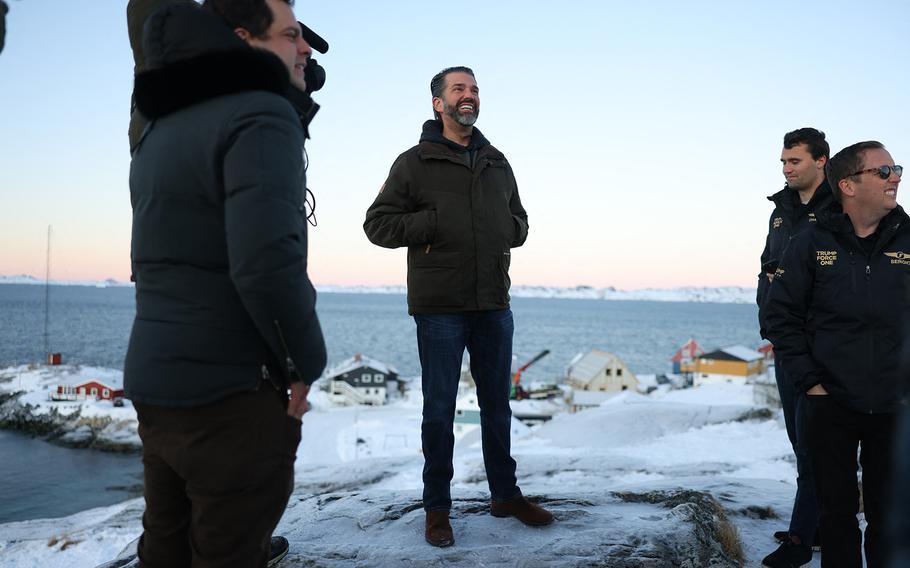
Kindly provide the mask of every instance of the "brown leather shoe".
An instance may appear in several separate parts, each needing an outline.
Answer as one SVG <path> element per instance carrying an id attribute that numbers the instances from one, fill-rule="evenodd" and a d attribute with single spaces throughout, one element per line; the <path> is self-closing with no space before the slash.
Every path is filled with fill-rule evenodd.
<path id="1" fill-rule="evenodd" d="M 551 524 L 554 519 L 553 515 L 543 508 L 529 501 L 524 496 L 520 495 L 506 502 L 492 501 L 491 506 L 491 514 L 496 517 L 508 517 L 513 516 L 525 524 L 531 526 L 543 526 Z"/>
<path id="2" fill-rule="evenodd" d="M 455 543 L 452 529 L 449 520 L 449 511 L 427 511 L 426 517 L 425 539 L 430 544 L 437 547 L 448 547 Z"/>

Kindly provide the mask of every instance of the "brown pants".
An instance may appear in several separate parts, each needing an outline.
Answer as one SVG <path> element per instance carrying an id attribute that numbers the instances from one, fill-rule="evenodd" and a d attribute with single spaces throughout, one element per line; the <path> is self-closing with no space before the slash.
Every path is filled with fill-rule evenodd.
<path id="1" fill-rule="evenodd" d="M 257 391 L 233 395 L 210 405 L 190 408 L 172 408 L 135 403 L 140 425 L 138 431 L 143 444 L 146 510 L 143 517 L 144 532 L 138 546 L 140 565 L 145 568 L 264 568 L 267 564 L 270 537 L 284 511 L 293 488 L 293 467 L 300 438 L 300 421 L 286 415 L 287 396 L 264 383 Z"/>

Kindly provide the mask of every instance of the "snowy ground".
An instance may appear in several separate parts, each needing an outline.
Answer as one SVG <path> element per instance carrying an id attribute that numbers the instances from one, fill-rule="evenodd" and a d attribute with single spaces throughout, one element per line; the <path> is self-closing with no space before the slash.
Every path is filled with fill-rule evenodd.
<path id="1" fill-rule="evenodd" d="M 415 397 L 381 408 L 331 408 L 319 394 L 313 395 L 314 410 L 305 416 L 297 464 L 297 487 L 277 532 L 288 537 L 292 546 L 283 566 L 667 566 L 658 559 L 674 555 L 684 559 L 700 533 L 687 508 L 625 500 L 622 495 L 681 489 L 710 492 L 723 506 L 742 538 L 747 566 L 759 566 L 761 558 L 775 548 L 771 532 L 786 528 L 795 486 L 795 467 L 782 422 L 776 412 L 769 418 L 740 419 L 757 415 L 751 386 L 716 385 L 644 396 L 625 392 L 597 408 L 560 416 L 533 430 L 518 424 L 513 429 L 513 451 L 523 492 L 553 509 L 558 522 L 541 530 L 525 527 L 513 519 L 496 519 L 489 515 L 481 451 L 475 436 L 466 436 L 456 447 L 453 520 L 456 542 L 453 548 L 438 550 L 423 543 L 423 515 L 420 505 L 420 399 Z M 111 559 L 141 532 L 141 499 L 88 511 L 61 519 L 30 521 L 0 525 L 0 564 L 6 568 L 92 566 Z M 690 558 L 692 568 L 703 564 Z"/>

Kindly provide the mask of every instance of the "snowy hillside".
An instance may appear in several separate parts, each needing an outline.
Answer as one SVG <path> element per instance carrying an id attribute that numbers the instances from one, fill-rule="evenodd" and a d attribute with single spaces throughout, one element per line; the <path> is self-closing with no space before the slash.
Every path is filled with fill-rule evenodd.
<path id="1" fill-rule="evenodd" d="M 132 286 L 133 284 L 129 282 L 124 283 L 111 278 L 101 281 L 77 280 L 50 280 L 49 283 L 58 286 L 82 286 L 97 287 L 101 288 L 113 286 Z M 7 284 L 43 285 L 46 283 L 44 279 L 39 279 L 29 275 L 0 275 L 0 285 Z"/>
<path id="2" fill-rule="evenodd" d="M 489 514 L 481 450 L 476 440 L 466 437 L 456 446 L 453 518 L 456 542 L 452 549 L 434 549 L 423 542 L 423 513 L 421 509 L 420 393 L 385 407 L 331 407 L 316 395 L 313 410 L 304 417 L 302 442 L 298 454 L 296 488 L 277 532 L 289 538 L 292 550 L 282 566 L 451 566 L 455 567 L 504 566 L 736 566 L 735 546 L 723 548 L 725 516 L 741 539 L 746 566 L 754 566 L 775 547 L 770 533 L 786 527 L 794 489 L 795 469 L 784 428 L 776 413 L 755 406 L 750 386 L 715 385 L 644 396 L 626 392 L 593 409 L 562 415 L 534 430 L 518 424 L 513 429 L 513 453 L 518 463 L 519 482 L 525 494 L 553 509 L 558 520 L 550 527 L 531 529 L 512 519 L 496 519 Z M 141 499 L 52 521 L 32 521 L 0 525 L 0 552 L 6 568 L 92 566 L 113 557 L 141 532 Z"/>
<path id="3" fill-rule="evenodd" d="M 510 290 L 511 297 L 610 300 L 630 300 L 694 302 L 739 303 L 751 304 L 755 302 L 756 292 L 755 288 L 729 286 L 725 287 L 687 287 L 660 289 L 650 288 L 635 290 L 620 290 L 613 288 L 595 288 L 587 286 L 568 288 L 515 285 Z M 320 285 L 316 290 L 323 292 L 406 294 L 405 286 L 342 286 Z"/>
<path id="4" fill-rule="evenodd" d="M 534 298 L 587 299 L 606 300 L 634 300 L 688 302 L 742 303 L 748 304 L 755 302 L 756 288 L 730 286 L 718 287 L 649 288 L 633 290 L 619 290 L 613 287 L 603 288 L 595 288 L 588 286 L 578 286 L 570 288 L 516 285 L 510 289 L 511 297 Z M 406 286 L 330 285 L 316 285 L 317 291 L 327 293 L 392 294 L 406 294 Z M 120 282 L 112 279 L 101 281 L 66 281 L 50 280 L 52 285 L 71 285 L 100 287 L 121 286 L 133 286 L 131 282 Z M 44 280 L 26 275 L 0 276 L 0 284 L 21 284 L 44 285 Z"/>

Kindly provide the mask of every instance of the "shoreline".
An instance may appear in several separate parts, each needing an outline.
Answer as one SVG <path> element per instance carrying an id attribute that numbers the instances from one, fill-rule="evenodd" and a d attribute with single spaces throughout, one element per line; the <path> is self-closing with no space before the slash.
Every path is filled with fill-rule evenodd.
<path id="1" fill-rule="evenodd" d="M 737 286 L 686 286 L 667 288 L 647 288 L 623 290 L 611 286 L 605 287 L 595 287 L 584 285 L 565 287 L 534 285 L 515 285 L 510 288 L 510 297 L 517 298 L 621 301 L 677 302 L 750 304 L 755 302 L 756 288 Z M 363 294 L 406 295 L 405 285 L 346 285 L 318 284 L 314 287 L 318 293 L 339 294 Z M 51 281 L 49 286 L 62 287 L 82 287 L 102 289 L 115 288 L 135 288 L 132 282 L 121 282 L 110 279 L 105 281 Z M 0 285 L 44 286 L 45 282 L 26 276 L 0 276 Z"/>

